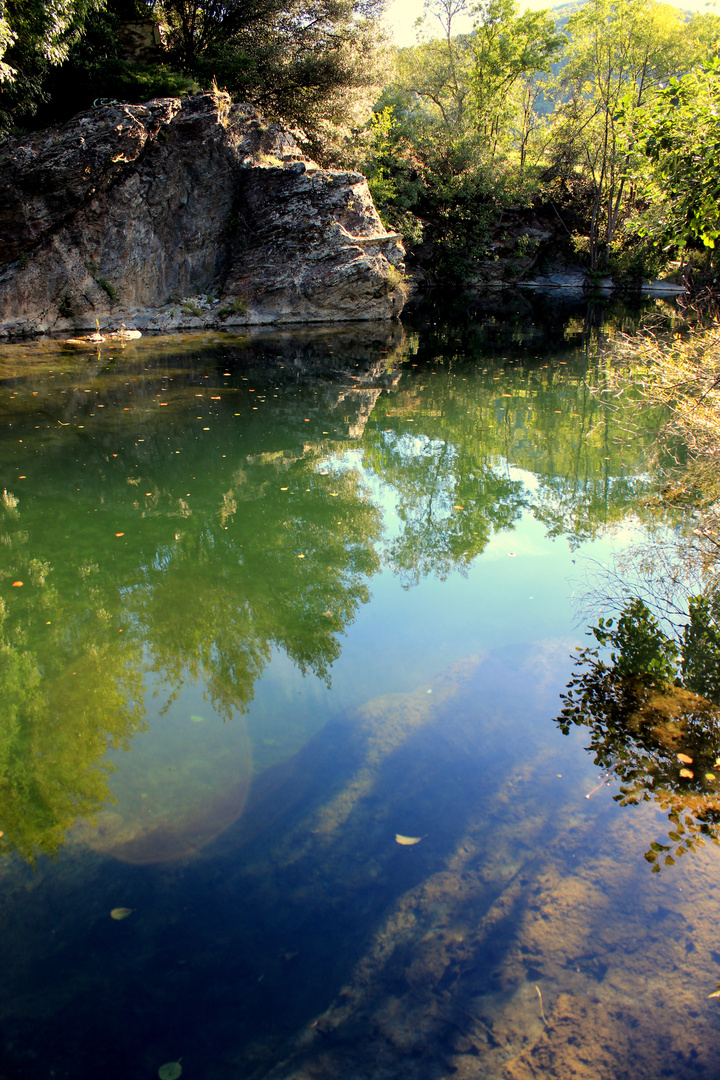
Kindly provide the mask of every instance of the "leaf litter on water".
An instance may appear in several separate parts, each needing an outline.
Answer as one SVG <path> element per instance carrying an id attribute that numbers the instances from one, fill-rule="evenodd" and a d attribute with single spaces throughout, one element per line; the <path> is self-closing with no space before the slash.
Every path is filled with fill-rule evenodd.
<path id="1" fill-rule="evenodd" d="M 424 837 L 411 837 L 400 834 L 396 834 L 395 839 L 397 843 L 403 846 L 411 846 L 420 842 Z"/>
<path id="2" fill-rule="evenodd" d="M 111 918 L 117 921 L 124 920 L 132 914 L 133 909 L 125 907 L 118 907 L 111 910 L 110 914 Z"/>
<path id="3" fill-rule="evenodd" d="M 161 1080 L 175 1080 L 182 1075 L 182 1067 L 180 1064 L 180 1060 L 164 1063 L 158 1070 L 158 1075 Z"/>

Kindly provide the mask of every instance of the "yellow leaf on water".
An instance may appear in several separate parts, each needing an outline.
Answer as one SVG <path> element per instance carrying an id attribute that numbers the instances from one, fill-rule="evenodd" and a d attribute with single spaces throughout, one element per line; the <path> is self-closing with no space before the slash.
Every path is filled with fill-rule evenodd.
<path id="1" fill-rule="evenodd" d="M 677 760 L 685 764 L 690 764 L 693 762 L 693 758 L 683 753 L 679 753 L 675 756 L 677 756 Z"/>
<path id="2" fill-rule="evenodd" d="M 705 779 L 710 781 L 714 781 L 716 778 L 714 773 L 709 772 L 705 774 Z"/>
<path id="3" fill-rule="evenodd" d="M 124 920 L 132 914 L 133 909 L 125 907 L 118 907 L 111 910 L 110 914 L 111 918 L 117 921 Z"/>
<path id="4" fill-rule="evenodd" d="M 163 1064 L 158 1070 L 158 1075 L 161 1080 L 176 1080 L 182 1075 L 182 1067 L 179 1061 L 170 1062 Z"/>
<path id="5" fill-rule="evenodd" d="M 694 773 L 691 769 L 684 768 L 680 770 L 680 776 L 686 778 L 694 778 Z"/>
<path id="6" fill-rule="evenodd" d="M 424 837 L 413 837 L 405 836 L 400 834 L 396 834 L 395 839 L 398 844 L 405 846 L 411 846 L 416 844 L 420 842 Z"/>

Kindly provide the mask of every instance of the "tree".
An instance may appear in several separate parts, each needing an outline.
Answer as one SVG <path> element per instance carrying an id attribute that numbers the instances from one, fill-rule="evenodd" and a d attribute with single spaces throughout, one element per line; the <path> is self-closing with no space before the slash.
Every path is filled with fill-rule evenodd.
<path id="1" fill-rule="evenodd" d="M 472 37 L 472 67 L 470 75 L 475 126 L 484 139 L 488 140 L 493 157 L 496 151 L 503 122 L 508 123 L 517 106 L 513 92 L 523 76 L 533 78 L 538 72 L 546 72 L 565 44 L 565 36 L 556 32 L 554 20 L 544 11 L 530 12 L 518 17 L 515 0 L 482 0 L 473 9 L 477 16 Z"/>
<path id="2" fill-rule="evenodd" d="M 569 19 L 567 29 L 570 40 L 566 55 L 567 62 L 559 77 L 558 128 L 564 133 L 559 142 L 573 142 L 575 159 L 590 181 L 592 193 L 591 214 L 588 229 L 590 267 L 594 270 L 605 267 L 620 223 L 632 163 L 620 141 L 619 118 L 622 106 L 626 114 L 642 107 L 653 88 L 688 63 L 690 50 L 681 12 L 650 0 L 591 0 Z"/>
<path id="3" fill-rule="evenodd" d="M 644 107 L 625 119 L 640 150 L 651 167 L 645 176 L 649 210 L 638 223 L 639 231 L 653 240 L 656 245 L 708 249 L 715 259 L 716 244 L 720 236 L 720 58 L 715 57 L 707 66 L 694 69 L 680 78 L 672 78 Z"/>
<path id="4" fill-rule="evenodd" d="M 80 37 L 89 14 L 104 7 L 106 0 L 1 0 L 0 5 L 0 129 L 10 126 L 16 116 L 26 114 L 32 115 L 46 98 L 44 83 L 50 69 L 61 64 L 66 60 L 73 45 Z"/>
<path id="5" fill-rule="evenodd" d="M 514 0 L 490 0 L 476 7 L 462 0 L 434 0 L 426 6 L 426 19 L 433 15 L 442 27 L 442 38 L 421 40 L 417 46 L 399 51 L 393 81 L 376 104 L 376 119 L 371 129 L 368 151 L 359 166 L 367 171 L 385 217 L 391 225 L 400 228 L 412 246 L 422 237 L 425 250 L 432 251 L 432 271 L 444 277 L 467 277 L 476 272 L 478 260 L 490 257 L 491 232 L 503 206 L 528 200 L 521 187 L 530 133 L 535 123 L 530 102 L 538 93 L 529 86 L 540 71 L 546 71 L 564 41 L 544 12 L 517 17 Z M 472 34 L 453 33 L 459 15 L 476 17 Z"/>
<path id="6" fill-rule="evenodd" d="M 224 0 L 166 0 L 157 5 L 168 25 L 168 56 L 182 71 L 208 86 L 214 77 L 221 86 L 241 98 L 252 100 L 267 114 L 311 126 L 324 119 L 341 122 L 369 107 L 378 84 L 381 35 L 378 26 L 384 0 Z"/>

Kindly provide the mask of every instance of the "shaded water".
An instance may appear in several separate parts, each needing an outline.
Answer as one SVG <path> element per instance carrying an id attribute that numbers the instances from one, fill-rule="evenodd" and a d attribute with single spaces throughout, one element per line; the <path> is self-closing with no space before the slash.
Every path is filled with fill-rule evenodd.
<path id="1" fill-rule="evenodd" d="M 426 325 L 155 340 L 92 352 L 52 345 L 6 346 L 0 356 L 0 675 L 3 687 L 0 724 L 0 1077 L 149 1078 L 174 1060 L 188 1077 L 580 1077 L 715 1077 L 718 1048 L 716 905 L 720 866 L 711 847 L 655 876 L 643 856 L 665 827 L 655 803 L 621 808 L 603 779 L 580 731 L 564 736 L 554 722 L 584 625 L 575 607 L 587 567 L 673 523 L 658 519 L 645 457 L 662 419 L 630 388 L 610 403 L 599 393 L 608 360 L 579 313 L 534 320 L 500 317 Z"/>

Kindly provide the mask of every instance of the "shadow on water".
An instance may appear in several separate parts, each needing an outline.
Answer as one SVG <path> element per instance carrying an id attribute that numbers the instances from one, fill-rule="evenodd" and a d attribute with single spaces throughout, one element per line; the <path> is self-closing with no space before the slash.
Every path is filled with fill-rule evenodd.
<path id="1" fill-rule="evenodd" d="M 266 771 L 249 801 L 244 818 L 198 861 L 164 871 L 156 867 L 118 872 L 114 864 L 76 853 L 74 865 L 45 885 L 46 923 L 38 932 L 48 936 L 41 979 L 51 1010 L 43 1045 L 53 1050 L 36 1065 L 25 1054 L 20 1065 L 5 1064 L 6 1076 L 74 1075 L 137 1076 L 174 1053 L 209 1077 L 228 1074 L 254 1075 L 294 1048 L 287 1039 L 300 1028 L 321 1039 L 334 1038 L 324 1021 L 308 1027 L 330 1004 L 362 962 L 375 931 L 402 898 L 445 870 L 450 855 L 472 864 L 481 856 L 493 867 L 477 882 L 467 881 L 464 915 L 454 893 L 462 874 L 436 890 L 434 922 L 440 937 L 459 943 L 457 918 L 481 918 L 516 874 L 519 851 L 509 864 L 494 851 L 492 808 L 512 766 L 502 710 L 542 716 L 534 700 L 508 701 L 506 667 L 498 655 L 490 665 L 470 660 L 412 694 L 379 699 L 329 725 L 290 761 Z M 419 943 L 410 906 L 389 931 L 365 978 L 373 1004 L 414 982 L 406 970 Z M 3 969 L 22 977 L 24 967 L 11 946 Z M 120 904 L 133 908 L 132 916 L 118 924 L 109 919 L 109 910 Z M 484 835 L 463 848 L 462 840 L 472 819 Z M 407 848 L 395 842 L 396 832 L 423 838 Z M 482 963 L 501 959 L 497 941 Z M 425 1037 L 444 1019 L 422 1024 Z M 87 1002 L 95 994 L 100 1002 L 96 1016 Z M 467 931 L 477 944 L 477 932 L 468 921 Z M 84 1013 L 75 1037 L 78 1010 Z"/>

